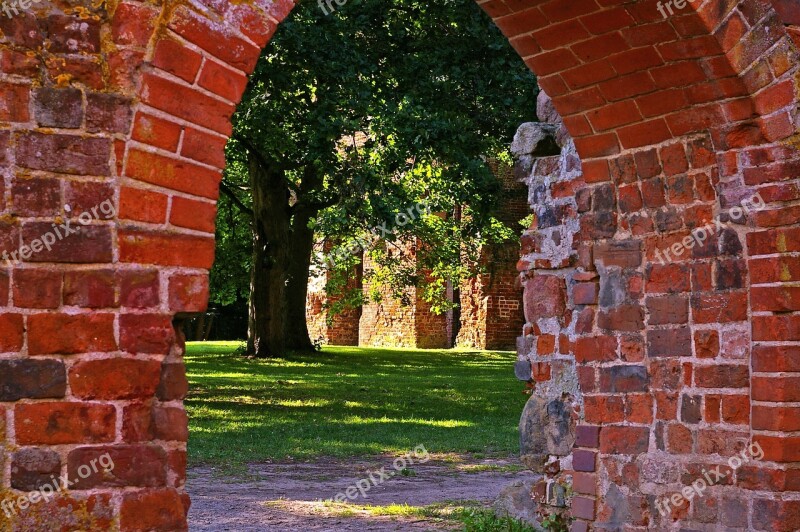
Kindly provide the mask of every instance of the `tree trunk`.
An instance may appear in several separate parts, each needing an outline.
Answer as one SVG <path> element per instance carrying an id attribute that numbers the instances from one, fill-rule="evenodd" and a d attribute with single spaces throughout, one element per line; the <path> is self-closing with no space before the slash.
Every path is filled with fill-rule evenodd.
<path id="1" fill-rule="evenodd" d="M 308 276 L 313 245 L 313 232 L 308 229 L 308 222 L 315 213 L 299 208 L 293 213 L 289 203 L 289 191 L 282 172 L 263 166 L 261 159 L 254 153 L 250 153 L 248 162 L 253 200 L 253 262 L 251 274 L 247 353 L 260 358 L 283 356 L 287 350 L 309 350 L 313 348 L 307 328 L 305 310 Z"/>

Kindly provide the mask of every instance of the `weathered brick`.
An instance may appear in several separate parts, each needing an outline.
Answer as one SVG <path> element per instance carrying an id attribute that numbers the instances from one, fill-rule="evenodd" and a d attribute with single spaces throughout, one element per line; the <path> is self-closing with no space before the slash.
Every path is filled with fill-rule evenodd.
<path id="1" fill-rule="evenodd" d="M 21 491 L 31 491 L 38 490 L 46 485 L 52 486 L 53 481 L 52 477 L 61 477 L 61 460 L 59 454 L 51 450 L 36 448 L 27 448 L 14 453 L 11 459 L 11 487 Z"/>
<path id="2" fill-rule="evenodd" d="M 113 405 L 66 402 L 29 403 L 18 403 L 15 407 L 14 414 L 17 443 L 24 445 L 48 445 L 114 442 L 116 425 L 116 410 Z"/>
<path id="3" fill-rule="evenodd" d="M 0 402 L 11 402 L 23 399 L 64 398 L 66 391 L 66 370 L 63 362 L 55 360 L 10 359 L 12 360 L 0 360 Z"/>
<path id="4" fill-rule="evenodd" d="M 79 128 L 83 121 L 83 99 L 81 90 L 70 88 L 60 88 L 42 87 L 34 91 L 33 105 L 35 118 L 39 126 L 65 128 Z"/>
<path id="5" fill-rule="evenodd" d="M 109 162 L 111 151 L 111 141 L 104 138 L 87 138 L 77 135 L 53 134 L 45 134 L 37 132 L 27 132 L 18 135 L 16 142 L 16 162 L 21 166 L 32 169 L 71 174 L 105 176 L 110 174 Z"/>
<path id="6" fill-rule="evenodd" d="M 69 376 L 70 388 L 73 395 L 82 399 L 119 400 L 153 396 L 159 384 L 161 367 L 160 362 L 149 360 L 138 360 L 123 358 L 112 358 L 108 359 L 83 361 L 71 367 Z"/>
<path id="7" fill-rule="evenodd" d="M 163 487 L 166 483 L 166 452 L 158 445 L 115 445 L 113 446 L 85 447 L 76 449 L 70 452 L 67 458 L 67 468 L 68 478 L 78 481 L 71 489 L 80 490 L 114 487 Z M 97 471 L 82 478 L 80 473 L 85 471 L 86 466 L 91 467 L 96 463 Z M 109 457 L 114 467 L 103 470 L 102 464 L 108 463 Z"/>
<path id="8" fill-rule="evenodd" d="M 160 489 L 158 490 L 147 490 L 126 493 L 123 497 L 121 508 L 121 526 L 123 531 L 187 531 L 184 518 L 183 502 L 178 492 L 173 489 Z"/>
<path id="9" fill-rule="evenodd" d="M 623 366 L 615 366 L 608 368 L 601 368 L 600 373 L 600 392 L 622 393 L 637 392 L 647 391 L 649 380 L 646 367 L 642 366 L 625 365 Z"/>
<path id="10" fill-rule="evenodd" d="M 28 317 L 28 330 L 29 338 L 28 345 L 29 353 L 33 355 L 54 354 L 71 354 L 91 352 L 105 352 L 117 350 L 117 345 L 114 333 L 114 315 L 110 314 L 36 314 Z"/>
<path id="11" fill-rule="evenodd" d="M 171 315 L 147 314 L 122 314 L 119 319 L 120 337 L 120 349 L 132 353 L 142 353 L 167 354 L 176 338 Z"/>
<path id="12" fill-rule="evenodd" d="M 600 449 L 602 453 L 613 454 L 639 454 L 647 452 L 649 444 L 650 430 L 646 427 L 606 426 L 602 428 L 600 435 Z"/>

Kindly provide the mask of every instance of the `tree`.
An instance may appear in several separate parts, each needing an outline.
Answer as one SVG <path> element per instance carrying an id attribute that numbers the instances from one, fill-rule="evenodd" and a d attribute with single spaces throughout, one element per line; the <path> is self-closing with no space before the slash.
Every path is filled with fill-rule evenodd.
<path id="1" fill-rule="evenodd" d="M 419 267 L 425 267 L 424 288 L 431 301 L 442 294 L 446 283 L 465 276 L 463 255 L 481 242 L 506 239 L 511 234 L 492 217 L 499 185 L 486 163 L 486 157 L 502 157 L 518 124 L 535 117 L 535 79 L 488 17 L 470 0 L 352 0 L 326 16 L 316 2 L 300 2 L 263 52 L 234 118 L 234 134 L 227 148 L 228 163 L 222 188 L 235 206 L 252 212 L 252 260 L 248 351 L 259 358 L 312 347 L 304 317 L 309 269 L 314 259 L 315 238 L 332 238 L 344 249 L 373 228 L 390 228 L 379 233 L 386 245 L 371 247 L 382 281 L 398 289 L 421 282 Z M 417 237 L 427 244 L 417 251 L 417 268 L 410 268 L 389 251 L 394 242 Z M 324 265 L 338 272 L 328 289 L 345 286 L 341 279 L 357 259 L 344 254 L 345 259 Z M 398 214 L 423 201 L 436 215 L 419 216 L 399 227 Z M 464 216 L 451 216 L 462 205 Z"/>

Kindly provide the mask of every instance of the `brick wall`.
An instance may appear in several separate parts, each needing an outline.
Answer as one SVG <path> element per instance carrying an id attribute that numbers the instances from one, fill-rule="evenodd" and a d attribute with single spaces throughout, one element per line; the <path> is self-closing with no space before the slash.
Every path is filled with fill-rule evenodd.
<path id="1" fill-rule="evenodd" d="M 797 27 L 796 2 L 749 0 L 691 2 L 673 16 L 663 20 L 653 1 L 478 0 L 538 77 L 562 117 L 582 160 L 582 177 L 548 184 L 547 192 L 565 209 L 552 212 L 557 226 L 578 223 L 564 263 L 538 262 L 535 244 L 520 268 L 525 277 L 527 326 L 522 356 L 551 356 L 532 368 L 544 395 L 553 376 L 574 366 L 579 386 L 570 387 L 576 422 L 574 449 L 558 463 L 562 471 L 573 471 L 575 530 L 728 528 L 773 531 L 796 530 L 800 508 L 798 398 L 800 327 L 798 251 Z M 206 308 L 208 267 L 212 264 L 215 203 L 229 121 L 261 50 L 293 5 L 289 0 L 222 2 L 152 4 L 129 1 L 104 4 L 41 2 L 13 17 L 0 17 L 0 242 L 5 251 L 22 254 L 23 262 L 0 267 L 0 495 L 20 495 L 41 474 L 71 472 L 91 455 L 108 451 L 116 457 L 117 470 L 18 513 L 12 520 L 0 511 L 0 528 L 29 531 L 57 529 L 185 530 L 185 439 L 183 345 L 172 321 Z M 662 518 L 654 507 L 655 497 L 686 486 L 706 467 L 721 463 L 750 439 L 764 447 L 764 460 L 740 468 L 705 497 Z M 656 249 L 680 240 L 699 222 L 721 214 L 756 190 L 768 205 L 712 242 L 663 265 L 654 263 Z M 35 239 L 109 198 L 117 214 L 87 219 L 80 231 L 46 248 Z"/>
<path id="2" fill-rule="evenodd" d="M 517 278 L 516 264 L 519 258 L 520 248 L 518 243 L 504 245 L 488 246 L 482 250 L 481 262 L 489 271 L 460 285 L 461 324 L 456 342 L 459 346 L 489 350 L 514 350 L 520 326 L 524 323 L 521 288 Z M 503 185 L 503 195 L 497 218 L 516 233 L 521 229 L 519 222 L 529 216 L 530 212 L 527 197 L 527 186 L 519 182 L 512 169 L 494 162 L 493 171 Z"/>
<path id="3" fill-rule="evenodd" d="M 760 64 L 733 40 L 722 44 L 732 49 L 725 58 L 746 71 L 743 76 L 714 81 L 710 60 L 651 68 L 647 75 L 655 90 L 663 83 L 663 92 L 626 101 L 622 92 L 642 90 L 603 80 L 601 65 L 578 67 L 539 80 L 555 96 L 540 98 L 540 116 L 554 125 L 563 152 L 557 157 L 537 157 L 525 150 L 518 151 L 517 170 L 528 176 L 529 198 L 538 220 L 523 238 L 524 258 L 519 264 L 525 290 L 526 325 L 518 351 L 536 388 L 521 423 L 525 463 L 546 476 L 532 494 L 544 513 L 564 512 L 576 519 L 572 530 L 678 529 L 793 530 L 800 528 L 800 484 L 797 430 L 800 409 L 790 405 L 796 394 L 785 392 L 797 376 L 791 361 L 796 349 L 794 288 L 794 241 L 798 159 L 793 100 L 798 56 L 785 36 Z M 526 422 L 554 409 L 569 408 L 571 427 L 544 444 L 525 430 Z M 756 33 L 762 25 L 775 27 L 778 20 L 765 9 L 756 13 L 740 7 L 728 14 L 719 32 Z M 664 502 L 719 466 L 725 476 L 702 497 Z M 659 27 L 686 36 L 692 13 L 668 22 L 650 24 L 651 38 Z M 563 50 L 537 51 L 529 64 L 546 68 L 549 57 L 567 60 Z M 724 102 L 682 110 L 679 101 L 713 102 L 713 94 L 725 94 Z M 597 39 L 598 57 L 605 57 L 614 41 Z M 591 95 L 609 102 L 594 110 L 583 110 Z M 702 86 L 692 86 L 690 70 L 702 71 Z M 526 37 L 518 45 L 531 50 L 538 39 Z M 665 72 L 682 73 L 681 90 Z M 567 88 L 585 86 L 580 102 Z M 538 138 L 522 127 L 517 138 Z M 504 17 L 513 34 L 517 16 Z M 536 9 L 524 12 L 526 21 L 543 12 Z M 705 11 L 703 24 L 718 23 Z M 580 58 L 580 44 L 569 50 Z M 657 48 L 663 58 L 670 47 Z M 645 16 L 633 7 L 630 15 Z"/>

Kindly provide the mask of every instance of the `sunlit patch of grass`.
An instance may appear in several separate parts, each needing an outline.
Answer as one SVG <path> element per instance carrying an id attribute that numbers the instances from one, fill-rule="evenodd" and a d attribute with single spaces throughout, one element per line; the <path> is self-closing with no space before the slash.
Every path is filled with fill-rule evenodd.
<path id="1" fill-rule="evenodd" d="M 527 470 L 524 466 L 517 464 L 466 464 L 455 467 L 461 472 L 470 473 L 496 472 L 501 473 L 512 473 Z"/>
<path id="2" fill-rule="evenodd" d="M 266 505 L 296 514 L 311 516 L 345 518 L 360 518 L 377 517 L 395 520 L 406 519 L 423 519 L 432 524 L 439 523 L 461 523 L 465 532 L 532 532 L 536 529 L 522 521 L 507 517 L 499 517 L 491 510 L 478 501 L 447 501 L 424 506 L 412 506 L 407 504 L 361 505 L 328 501 L 300 501 L 278 500 L 263 503 Z"/>
<path id="3" fill-rule="evenodd" d="M 186 361 L 191 388 L 186 403 L 190 418 L 190 463 L 244 463 L 270 460 L 365 456 L 381 454 L 403 454 L 422 444 L 432 454 L 457 456 L 464 453 L 493 456 L 514 454 L 518 445 L 517 424 L 525 399 L 513 374 L 513 353 L 336 347 L 328 347 L 317 353 L 262 360 L 243 357 L 237 352 L 240 342 L 188 343 Z"/>

